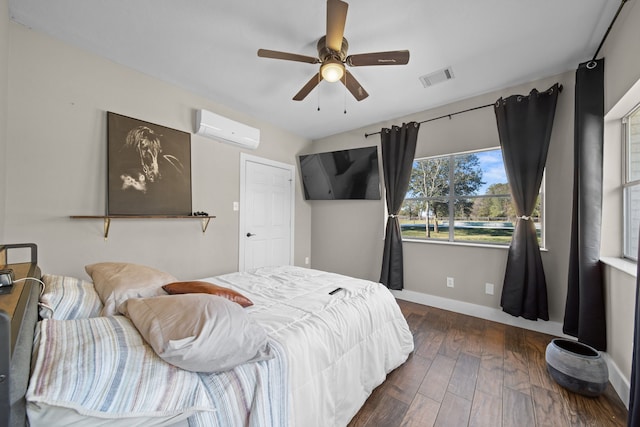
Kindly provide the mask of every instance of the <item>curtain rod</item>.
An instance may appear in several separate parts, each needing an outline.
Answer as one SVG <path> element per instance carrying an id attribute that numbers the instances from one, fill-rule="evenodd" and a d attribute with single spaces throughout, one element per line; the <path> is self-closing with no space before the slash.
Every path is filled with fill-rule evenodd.
<path id="1" fill-rule="evenodd" d="M 597 56 L 601 49 L 611 30 L 621 11 L 624 5 L 628 0 L 621 0 L 621 2 L 617 11 L 611 23 L 605 33 L 593 57 L 592 61 L 595 61 Z"/>
<path id="2" fill-rule="evenodd" d="M 450 119 L 455 115 L 489 107 L 493 107 L 496 103 L 493 103 L 480 106 L 467 109 L 452 113 L 433 118 L 421 121 L 417 123 L 421 124 L 441 119 L 446 118 Z M 364 133 L 365 139 L 366 137 L 382 133 L 380 131 L 372 133 Z M 558 91 L 561 92 L 563 91 L 563 86 L 561 83 L 558 87 Z M 624 0 L 622 1 L 628 1 Z"/>
<path id="3" fill-rule="evenodd" d="M 481 106 L 475 107 L 445 115 L 426 120 L 419 122 L 419 124 L 420 124 L 445 118 L 450 118 L 455 115 L 484 108 L 490 107 L 494 107 L 494 102 L 490 104 L 483 105 Z M 381 133 L 379 130 L 378 132 L 370 133 L 366 133 L 364 134 L 365 138 L 366 138 L 372 135 L 380 134 Z"/>

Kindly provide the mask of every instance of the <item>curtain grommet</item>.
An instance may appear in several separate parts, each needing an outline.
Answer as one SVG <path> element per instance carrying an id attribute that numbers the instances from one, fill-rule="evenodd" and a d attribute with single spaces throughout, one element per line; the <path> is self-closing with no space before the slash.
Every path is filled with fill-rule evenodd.
<path id="1" fill-rule="evenodd" d="M 586 68 L 590 70 L 596 68 L 597 66 L 597 61 L 593 60 L 591 61 L 590 61 L 586 64 Z"/>

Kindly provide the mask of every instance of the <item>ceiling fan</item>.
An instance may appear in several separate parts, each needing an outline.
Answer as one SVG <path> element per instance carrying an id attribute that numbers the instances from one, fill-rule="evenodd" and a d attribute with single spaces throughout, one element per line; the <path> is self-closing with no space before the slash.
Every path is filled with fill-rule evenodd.
<path id="1" fill-rule="evenodd" d="M 355 98 L 359 102 L 369 95 L 351 73 L 345 69 L 345 64 L 352 67 L 378 65 L 403 65 L 409 62 L 409 50 L 366 53 L 347 56 L 348 44 L 347 40 L 343 37 L 348 7 L 346 2 L 339 0 L 327 0 L 327 16 L 326 35 L 321 37 L 317 43 L 318 57 L 314 57 L 303 55 L 264 49 L 259 49 L 257 53 L 259 57 L 302 62 L 313 64 L 321 64 L 318 73 L 309 80 L 292 99 L 300 102 L 323 80 L 331 82 L 341 81 Z"/>

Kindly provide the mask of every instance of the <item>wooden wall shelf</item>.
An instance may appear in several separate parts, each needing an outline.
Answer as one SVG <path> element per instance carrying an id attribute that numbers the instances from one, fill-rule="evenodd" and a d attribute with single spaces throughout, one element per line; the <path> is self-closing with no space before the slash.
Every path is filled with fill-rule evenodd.
<path id="1" fill-rule="evenodd" d="M 202 231 L 204 233 L 208 226 L 210 219 L 216 218 L 213 216 L 180 215 L 105 215 L 75 215 L 69 217 L 72 219 L 104 219 L 104 239 L 106 240 L 108 236 L 110 224 L 112 219 L 192 219 L 198 219 L 201 221 Z"/>

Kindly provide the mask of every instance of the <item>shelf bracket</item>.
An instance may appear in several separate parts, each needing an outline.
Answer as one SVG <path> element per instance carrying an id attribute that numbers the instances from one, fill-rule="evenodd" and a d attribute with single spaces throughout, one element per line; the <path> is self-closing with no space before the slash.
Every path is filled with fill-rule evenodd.
<path id="1" fill-rule="evenodd" d="M 105 217 L 104 220 L 104 238 L 105 242 L 108 238 L 108 234 L 109 232 L 110 222 L 111 218 L 107 217 Z"/>
<path id="2" fill-rule="evenodd" d="M 201 221 L 202 228 L 202 232 L 205 233 L 209 223 L 210 219 L 209 217 L 205 218 L 202 218 Z"/>

